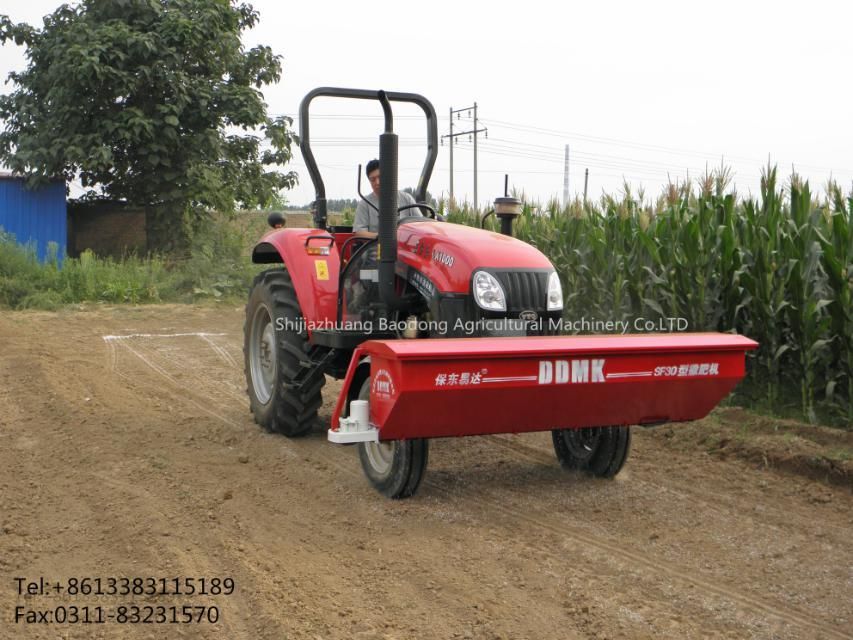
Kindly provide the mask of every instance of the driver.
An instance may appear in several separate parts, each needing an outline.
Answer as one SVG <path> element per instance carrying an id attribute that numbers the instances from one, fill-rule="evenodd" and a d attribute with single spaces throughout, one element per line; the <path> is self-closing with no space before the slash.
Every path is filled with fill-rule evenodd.
<path id="1" fill-rule="evenodd" d="M 353 226 L 353 231 L 357 236 L 373 238 L 377 236 L 379 224 L 378 210 L 379 206 L 380 179 L 379 160 L 374 159 L 367 163 L 365 171 L 373 191 L 359 202 L 356 209 Z M 398 207 L 416 204 L 415 199 L 408 193 L 404 191 L 398 191 Z M 414 207 L 400 212 L 400 217 L 421 216 L 420 210 Z"/>

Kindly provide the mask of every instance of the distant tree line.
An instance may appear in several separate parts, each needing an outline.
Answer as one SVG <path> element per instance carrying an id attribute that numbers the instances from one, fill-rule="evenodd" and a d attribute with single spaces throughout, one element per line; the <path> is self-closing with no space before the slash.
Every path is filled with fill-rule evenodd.
<path id="1" fill-rule="evenodd" d="M 327 211 L 342 211 L 348 208 L 355 209 L 358 201 L 355 199 L 352 198 L 348 199 L 327 199 Z M 298 210 L 304 210 L 309 211 L 313 209 L 313 202 L 301 206 L 289 207 Z"/>
<path id="2" fill-rule="evenodd" d="M 358 203 L 358 199 L 351 198 L 349 199 L 327 199 L 327 211 L 343 211 L 346 209 L 355 209 Z M 290 208 L 296 210 L 301 210 L 310 211 L 313 207 L 313 202 L 304 205 Z M 427 191 L 426 202 L 435 206 L 436 202 L 431 194 Z M 415 196 L 415 188 L 408 187 L 401 190 Z"/>

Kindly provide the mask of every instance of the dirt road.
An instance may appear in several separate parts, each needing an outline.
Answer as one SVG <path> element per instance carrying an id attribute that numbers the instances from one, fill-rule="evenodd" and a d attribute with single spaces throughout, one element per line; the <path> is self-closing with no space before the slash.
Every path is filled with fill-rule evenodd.
<path id="1" fill-rule="evenodd" d="M 557 466 L 547 434 L 434 441 L 425 483 L 414 500 L 384 500 L 363 479 L 355 449 L 327 444 L 322 424 L 308 437 L 294 441 L 262 432 L 250 419 L 242 372 L 242 310 L 163 306 L 0 315 L 0 638 L 506 638 L 853 638 L 853 498 L 848 490 L 671 445 L 659 432 L 637 431 L 627 468 L 613 482 L 568 475 Z M 108 615 L 121 606 L 136 607 L 154 623 L 108 620 L 101 624 L 15 623 L 16 611 L 70 615 L 71 606 Z M 142 593 L 121 595 L 123 578 L 159 578 L 155 594 Z M 182 623 L 182 606 L 217 608 L 218 622 Z M 100 594 L 68 595 L 70 581 L 101 577 Z M 46 578 L 45 594 L 18 595 L 19 578 L 36 581 Z M 210 593 L 213 578 L 234 580 L 231 595 Z M 328 421 L 338 383 L 328 383 L 322 419 Z M 196 595 L 174 595 L 174 586 L 188 592 L 186 578 L 195 578 Z M 160 614 L 177 622 L 156 623 Z"/>

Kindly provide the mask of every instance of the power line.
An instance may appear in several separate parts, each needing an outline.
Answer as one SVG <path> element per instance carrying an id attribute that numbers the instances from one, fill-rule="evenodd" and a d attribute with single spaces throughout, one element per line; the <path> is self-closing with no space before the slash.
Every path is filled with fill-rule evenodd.
<path id="1" fill-rule="evenodd" d="M 728 160 L 734 160 L 763 165 L 765 160 L 747 157 L 683 149 L 652 144 L 642 143 L 615 138 L 611 138 L 525 125 L 506 121 L 489 119 L 485 122 L 493 125 L 498 124 L 513 130 L 532 132 L 540 135 L 565 138 L 565 137 L 582 139 L 597 143 L 667 153 L 673 155 L 681 155 L 696 156 L 704 158 L 724 156 Z M 832 168 L 815 165 L 797 163 L 798 166 L 823 171 L 832 171 L 853 172 L 853 170 L 842 168 Z"/>
<path id="2" fill-rule="evenodd" d="M 623 168 L 636 171 L 655 173 L 662 171 L 688 170 L 698 174 L 704 173 L 705 169 L 693 166 L 679 166 L 671 164 L 637 161 L 614 162 L 607 159 L 598 157 L 594 154 L 589 154 L 582 152 L 574 152 L 573 156 L 579 156 L 591 166 L 599 166 L 611 168 Z M 488 153 L 510 157 L 533 160 L 555 164 L 565 162 L 558 154 L 548 154 L 540 152 L 533 152 L 518 150 L 506 145 L 490 145 L 482 149 L 482 153 Z"/>
<path id="3" fill-rule="evenodd" d="M 664 159 L 644 160 L 615 153 L 611 154 L 572 149 L 572 159 L 594 169 L 597 177 L 668 182 L 672 176 L 701 177 L 720 165 L 713 154 L 603 137 L 593 136 L 498 120 L 478 120 L 478 122 L 493 122 L 496 129 L 529 132 L 549 138 L 575 137 L 597 143 L 690 158 L 701 158 L 704 167 L 694 161 L 668 162 Z M 512 135 L 505 137 L 492 137 L 483 142 L 477 151 L 488 155 L 547 164 L 565 163 L 563 155 L 557 146 L 513 139 Z M 756 169 L 757 160 L 738 156 L 726 156 L 722 159 L 734 170 L 734 179 L 755 183 L 760 177 Z M 344 148 L 376 147 L 376 141 L 373 137 L 357 136 L 329 136 L 317 139 L 317 146 Z M 343 120 L 350 119 L 381 120 L 381 116 L 367 116 L 356 114 L 320 114 L 319 117 Z M 474 132 L 452 132 L 459 135 L 454 137 L 453 146 L 458 146 L 459 151 L 472 151 L 477 146 L 457 139 Z M 559 171 L 517 169 L 511 172 L 526 175 L 559 176 Z M 400 139 L 401 146 L 412 147 L 425 145 L 425 139 L 421 136 Z M 811 165 L 798 164 L 797 168 L 814 168 L 827 173 L 840 171 Z M 441 120 L 470 122 L 473 118 L 453 118 L 446 116 Z M 438 167 L 438 173 L 449 173 L 451 180 L 455 172 L 453 167 L 449 170 Z M 497 170 L 485 169 L 481 173 L 505 173 L 506 169 Z M 751 168 L 743 168 L 735 161 L 751 163 Z M 348 166 L 334 170 L 352 170 Z M 455 171 L 471 172 L 457 167 Z M 419 116 L 398 116 L 414 119 Z M 414 167 L 405 171 L 419 169 Z"/>
<path id="4" fill-rule="evenodd" d="M 562 155 L 559 150 L 553 147 L 544 145 L 538 145 L 499 138 L 492 137 L 490 140 L 490 145 L 496 142 L 501 144 L 501 142 L 522 147 L 531 147 L 531 149 L 522 149 L 523 152 L 531 154 L 531 157 L 535 156 L 548 161 L 562 161 Z M 572 155 L 577 157 L 606 161 L 615 161 L 629 165 L 638 165 L 647 166 L 651 165 L 668 168 L 672 168 L 674 164 L 652 160 L 640 160 L 620 156 L 575 150 Z M 504 145 L 494 145 L 500 148 L 506 149 L 514 147 L 507 147 Z M 691 167 L 696 170 L 695 166 Z"/>
<path id="5" fill-rule="evenodd" d="M 653 179 L 665 181 L 669 181 L 672 174 L 680 175 L 683 173 L 687 175 L 693 174 L 697 176 L 702 176 L 706 172 L 700 169 L 687 167 L 677 168 L 673 167 L 653 168 L 645 168 L 641 166 L 628 166 L 603 162 L 587 162 L 588 167 L 613 170 L 626 170 L 620 175 L 598 173 L 599 176 L 607 175 L 618 178 L 629 178 L 641 180 L 648 180 Z M 542 161 L 542 158 L 504 151 L 484 149 L 482 152 L 487 154 L 520 159 L 531 159 Z M 759 176 L 755 174 L 742 173 L 738 172 L 737 175 L 746 179 L 757 180 Z M 560 171 L 540 172 L 559 176 Z M 555 163 L 560 161 L 551 159 L 546 161 Z M 513 170 L 513 173 L 526 173 L 523 171 Z"/>
<path id="6" fill-rule="evenodd" d="M 478 129 L 477 120 L 478 105 L 475 101 L 473 107 L 469 107 L 455 110 L 450 106 L 448 118 L 449 120 L 449 134 L 441 137 L 442 144 L 445 138 L 449 140 L 450 178 L 450 197 L 452 201 L 454 196 L 453 181 L 453 148 L 455 143 L 455 138 L 466 135 L 470 138 L 473 134 L 473 152 L 474 182 L 473 186 L 474 198 L 474 208 L 477 209 L 478 191 L 478 174 L 477 176 L 478 161 L 477 144 L 478 134 L 482 132 L 488 137 L 488 131 L 486 128 Z M 454 114 L 459 118 L 463 112 L 471 112 L 473 109 L 473 128 L 468 131 L 454 133 L 453 126 Z"/>
<path id="7" fill-rule="evenodd" d="M 676 155 L 699 157 L 704 159 L 722 157 L 729 161 L 736 161 L 763 166 L 766 160 L 750 157 L 716 153 L 639 142 L 625 139 L 592 135 L 495 119 L 480 120 L 485 124 L 498 128 L 504 127 L 508 129 L 524 132 L 529 132 L 548 137 L 573 138 L 603 144 Z M 331 120 L 381 120 L 384 116 L 378 115 L 350 114 L 329 114 L 312 114 L 312 118 Z M 853 169 L 800 163 L 794 163 L 798 167 L 824 172 L 853 173 Z M 397 115 L 394 119 L 409 120 L 423 119 L 421 115 Z M 283 115 L 296 119 L 296 114 L 271 114 L 271 118 Z M 534 145 L 530 143 L 515 142 L 513 143 L 547 148 L 543 145 Z M 441 121 L 449 120 L 448 116 L 438 116 Z"/>
<path id="8" fill-rule="evenodd" d="M 544 136 L 576 138 L 600 143 L 626 147 L 651 150 L 670 153 L 678 155 L 688 155 L 704 157 L 720 155 L 701 151 L 689 150 L 626 140 L 622 139 L 591 135 L 532 126 L 498 120 L 489 120 L 490 123 L 499 124 L 514 130 L 534 132 Z M 750 162 L 764 162 L 756 159 L 731 156 L 732 158 Z"/>

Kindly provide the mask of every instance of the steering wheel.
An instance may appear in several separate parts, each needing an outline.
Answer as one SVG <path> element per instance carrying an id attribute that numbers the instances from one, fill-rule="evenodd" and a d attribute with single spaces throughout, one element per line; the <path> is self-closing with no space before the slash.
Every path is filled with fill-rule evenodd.
<path id="1" fill-rule="evenodd" d="M 416 216 L 418 215 L 403 216 L 403 218 L 432 217 L 431 218 L 436 220 L 437 215 L 433 207 L 427 204 L 419 203 L 415 204 L 411 204 L 398 207 L 398 214 L 406 210 L 416 208 L 423 208 L 428 210 L 432 215 L 430 216 Z"/>

